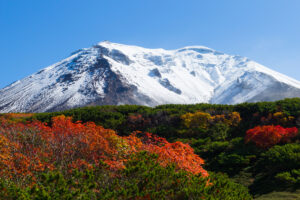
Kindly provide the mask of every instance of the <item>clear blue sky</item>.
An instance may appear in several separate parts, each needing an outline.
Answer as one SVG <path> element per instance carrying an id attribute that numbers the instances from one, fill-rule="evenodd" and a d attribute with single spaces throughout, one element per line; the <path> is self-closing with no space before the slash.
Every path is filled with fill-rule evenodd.
<path id="1" fill-rule="evenodd" d="M 138 45 L 150 48 L 161 48 L 172 49 L 190 45 L 203 45 L 227 53 L 245 56 L 300 81 L 300 0 L 0 0 L 0 88 L 37 71 L 66 57 L 75 50 L 93 45 L 103 40 L 108 40 L 113 42 Z"/>

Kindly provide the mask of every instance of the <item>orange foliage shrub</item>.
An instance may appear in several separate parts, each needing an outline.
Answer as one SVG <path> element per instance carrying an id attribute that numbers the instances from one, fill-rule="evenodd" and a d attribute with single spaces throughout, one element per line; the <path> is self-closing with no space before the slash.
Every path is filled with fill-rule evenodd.
<path id="1" fill-rule="evenodd" d="M 182 169 L 190 172 L 194 174 L 199 174 L 199 173 L 206 177 L 209 174 L 200 166 L 204 164 L 204 160 L 195 154 L 194 153 L 193 149 L 187 144 L 185 144 L 181 142 L 176 142 L 174 143 L 167 143 L 163 146 L 162 147 L 155 145 L 150 145 L 148 148 L 149 151 L 155 153 L 159 155 L 159 159 L 162 165 L 166 166 L 167 165 L 173 163 L 180 169 Z"/>
<path id="2" fill-rule="evenodd" d="M 11 121 L 0 117 L 0 159 L 1 175 L 5 175 L 11 177 L 20 175 L 22 177 L 30 176 L 34 177 L 34 174 L 39 171 L 51 170 L 58 168 L 68 170 L 77 169 L 92 168 L 104 162 L 113 170 L 124 169 L 124 163 L 129 159 L 131 154 L 141 151 L 146 151 L 158 154 L 158 161 L 164 166 L 168 164 L 174 164 L 178 169 L 182 169 L 195 174 L 209 175 L 201 166 L 205 163 L 198 155 L 194 154 L 193 150 L 188 144 L 184 144 L 180 142 L 172 143 L 167 142 L 164 138 L 157 137 L 149 133 L 142 134 L 137 132 L 125 137 L 118 136 L 115 131 L 98 126 L 91 122 L 83 123 L 79 122 L 73 123 L 70 117 L 60 116 L 53 118 L 51 128 L 44 123 L 36 121 L 25 124 Z"/>
<path id="3" fill-rule="evenodd" d="M 13 160 L 11 158 L 12 154 L 10 150 L 10 145 L 15 145 L 11 143 L 10 143 L 8 139 L 5 136 L 1 135 L 0 136 L 0 170 L 1 168 L 0 175 L 2 176 L 8 172 L 4 169 L 8 166 L 12 165 L 11 161 Z"/>
<path id="4" fill-rule="evenodd" d="M 129 136 L 128 138 L 131 144 L 140 148 L 137 150 L 145 150 L 158 155 L 158 159 L 163 166 L 170 164 L 174 164 L 178 169 L 182 169 L 190 172 L 194 174 L 201 174 L 206 177 L 209 174 L 202 167 L 204 160 L 194 153 L 194 150 L 187 144 L 180 142 L 170 143 L 165 139 L 157 136 L 150 133 L 144 133 L 140 138 L 136 137 L 137 134 L 141 134 L 140 132 L 136 132 Z M 131 141 L 134 140 L 134 142 Z"/>
<path id="5" fill-rule="evenodd" d="M 246 133 L 246 137 L 245 139 L 246 143 L 253 141 L 258 147 L 267 148 L 272 146 L 280 142 L 286 142 L 297 135 L 299 130 L 295 127 L 291 128 L 284 128 L 278 125 L 276 126 L 272 125 L 268 125 L 266 126 L 258 126 L 252 129 L 249 129 Z"/>

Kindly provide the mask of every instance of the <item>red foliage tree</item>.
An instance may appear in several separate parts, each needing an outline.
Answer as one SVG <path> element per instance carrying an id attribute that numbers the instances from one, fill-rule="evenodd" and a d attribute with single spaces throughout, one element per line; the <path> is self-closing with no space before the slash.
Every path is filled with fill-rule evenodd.
<path id="1" fill-rule="evenodd" d="M 280 142 L 286 142 L 297 135 L 299 130 L 295 127 L 291 128 L 284 128 L 279 125 L 275 126 L 273 125 L 267 125 L 265 126 L 258 126 L 252 129 L 250 129 L 246 132 L 246 136 L 245 139 L 246 143 L 253 141 L 256 145 L 257 146 L 263 148 L 268 148 Z"/>

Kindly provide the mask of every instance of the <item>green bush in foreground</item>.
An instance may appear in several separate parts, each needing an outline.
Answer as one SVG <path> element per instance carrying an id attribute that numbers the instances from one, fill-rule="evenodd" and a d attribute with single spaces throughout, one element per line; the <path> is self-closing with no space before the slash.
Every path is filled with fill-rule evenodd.
<path id="1" fill-rule="evenodd" d="M 211 174 L 208 180 L 199 176 L 193 175 L 183 171 L 176 171 L 174 166 L 163 167 L 156 162 L 156 155 L 143 152 L 132 156 L 131 160 L 127 162 L 125 169 L 115 173 L 113 173 L 105 167 L 92 171 L 88 171 L 80 172 L 76 171 L 71 175 L 65 175 L 59 171 L 41 174 L 37 183 L 32 186 L 22 187 L 11 182 L 7 182 L 1 179 L 0 188 L 0 199 L 15 200 L 27 200 L 31 199 L 42 200 L 50 200 L 93 199 L 226 199 L 231 200 L 252 199 L 246 188 L 230 181 L 225 175 L 217 174 Z"/>

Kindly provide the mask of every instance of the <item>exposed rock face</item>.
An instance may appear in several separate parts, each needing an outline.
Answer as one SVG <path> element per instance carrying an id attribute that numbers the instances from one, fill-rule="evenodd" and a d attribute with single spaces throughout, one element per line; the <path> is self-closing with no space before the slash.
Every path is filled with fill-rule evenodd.
<path id="1" fill-rule="evenodd" d="M 82 49 L 71 54 L 71 56 L 32 75 L 16 82 L 0 90 L 0 112 L 38 112 L 55 111 L 90 105 L 106 105 L 135 104 L 152 106 L 171 103 L 181 104 L 192 103 L 211 103 L 232 104 L 244 102 L 272 101 L 290 97 L 300 97 L 300 83 L 295 80 L 267 68 L 246 58 L 224 54 L 208 48 L 200 46 L 187 47 L 176 50 L 150 49 L 107 42 L 103 42 L 90 48 Z"/>

